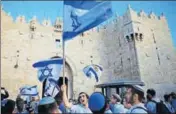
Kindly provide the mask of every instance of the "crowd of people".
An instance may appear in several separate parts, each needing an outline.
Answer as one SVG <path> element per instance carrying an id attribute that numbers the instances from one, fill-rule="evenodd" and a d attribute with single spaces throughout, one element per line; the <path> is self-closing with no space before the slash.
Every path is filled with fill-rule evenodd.
<path id="1" fill-rule="evenodd" d="M 7 98 L 10 96 L 5 88 L 1 88 L 1 112 L 3 114 L 13 114 L 11 113 L 20 114 L 32 114 L 36 113 L 41 114 L 46 114 L 73 113 L 86 113 L 101 114 L 116 113 L 123 114 L 127 113 L 132 114 L 142 113 L 149 114 L 176 114 L 176 93 L 173 92 L 169 94 L 166 94 L 162 97 L 164 97 L 164 101 L 163 101 L 156 97 L 156 91 L 153 89 L 148 89 L 146 92 L 146 100 L 144 96 L 145 92 L 142 87 L 137 85 L 133 85 L 127 88 L 127 90 L 123 98 L 118 94 L 114 94 L 109 98 L 105 96 L 100 92 L 95 92 L 93 93 L 89 96 L 87 93 L 83 92 L 80 93 L 76 104 L 71 103 L 68 99 L 67 96 L 67 88 L 66 84 L 61 86 L 61 91 L 54 97 L 50 96 L 46 96 L 40 99 L 40 97 L 38 96 L 34 96 L 28 101 L 27 101 L 20 95 L 17 96 L 16 101 Z M 3 89 L 4 92 L 2 92 Z"/>

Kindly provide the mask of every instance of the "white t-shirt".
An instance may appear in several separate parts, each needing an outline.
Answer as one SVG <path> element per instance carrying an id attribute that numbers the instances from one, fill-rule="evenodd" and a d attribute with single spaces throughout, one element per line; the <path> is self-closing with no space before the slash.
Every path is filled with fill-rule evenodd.
<path id="1" fill-rule="evenodd" d="M 83 106 L 84 105 L 78 104 L 77 105 L 73 105 L 70 110 L 71 113 L 92 113 L 90 109 Z"/>

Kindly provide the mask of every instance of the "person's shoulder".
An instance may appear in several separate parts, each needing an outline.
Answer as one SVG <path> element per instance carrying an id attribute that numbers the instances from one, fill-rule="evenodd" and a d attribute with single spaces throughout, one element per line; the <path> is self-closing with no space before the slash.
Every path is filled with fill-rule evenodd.
<path id="1" fill-rule="evenodd" d="M 105 111 L 105 114 L 108 114 L 113 112 L 109 109 Z"/>
<path id="2" fill-rule="evenodd" d="M 157 104 L 153 101 L 149 101 L 145 104 L 148 106 L 148 105 L 152 105 Z"/>
<path id="3" fill-rule="evenodd" d="M 77 105 L 72 105 L 71 109 L 72 108 L 79 108 L 80 107 L 79 104 L 75 104 Z"/>
<path id="4" fill-rule="evenodd" d="M 143 114 L 147 113 L 146 109 L 138 108 L 134 108 L 136 109 L 133 109 L 131 113 L 143 113 Z"/>
<path id="5" fill-rule="evenodd" d="M 131 113 L 144 113 L 144 114 L 149 112 L 147 112 L 147 108 L 142 104 L 144 103 L 141 103 L 137 105 L 132 107 L 131 109 Z"/>
<path id="6" fill-rule="evenodd" d="M 124 107 L 124 104 L 123 106 L 120 102 L 120 104 L 115 104 L 115 107 L 119 107 L 120 108 Z"/>
<path id="7" fill-rule="evenodd" d="M 79 112 L 80 108 L 79 105 L 72 105 L 72 107 L 70 109 L 71 112 L 74 113 Z"/>
<path id="8" fill-rule="evenodd" d="M 158 103 L 161 101 L 159 98 L 155 97 L 151 100 Z"/>

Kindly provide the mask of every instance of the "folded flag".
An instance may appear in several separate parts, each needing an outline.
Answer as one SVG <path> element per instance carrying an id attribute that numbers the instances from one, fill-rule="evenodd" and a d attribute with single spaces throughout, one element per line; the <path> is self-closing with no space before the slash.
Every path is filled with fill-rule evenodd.
<path id="1" fill-rule="evenodd" d="M 34 96 L 38 95 L 38 92 L 36 84 L 35 86 L 25 86 L 21 88 L 20 89 L 20 94 L 26 96 Z"/>
<path id="2" fill-rule="evenodd" d="M 46 82 L 44 93 L 44 96 L 50 96 L 54 97 L 59 93 L 60 89 L 58 85 L 56 80 L 52 78 L 48 78 Z"/>
<path id="3" fill-rule="evenodd" d="M 39 81 L 43 82 L 43 81 L 49 77 L 51 77 L 55 79 L 56 81 L 57 79 L 58 81 L 61 70 L 63 62 L 63 59 L 61 58 L 57 58 L 53 59 L 47 60 L 37 62 L 33 64 L 33 65 L 34 68 L 38 68 L 38 77 Z"/>
<path id="4" fill-rule="evenodd" d="M 83 1 L 64 1 L 64 28 L 63 39 L 64 41 L 67 40 L 71 39 L 79 34 L 92 28 L 100 24 L 105 21 L 112 16 L 111 2 L 107 1 L 85 1 L 81 0 Z"/>
<path id="5" fill-rule="evenodd" d="M 97 82 L 98 82 L 103 70 L 103 68 L 101 66 L 93 64 L 94 65 L 89 65 L 84 68 L 83 71 L 86 76 L 90 78 L 93 77 L 95 77 L 96 81 Z"/>

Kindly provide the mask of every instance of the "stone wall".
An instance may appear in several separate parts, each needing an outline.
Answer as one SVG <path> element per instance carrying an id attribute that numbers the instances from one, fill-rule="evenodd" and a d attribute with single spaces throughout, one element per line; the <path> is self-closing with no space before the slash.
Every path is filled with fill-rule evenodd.
<path id="1" fill-rule="evenodd" d="M 123 16 L 117 17 L 113 21 L 106 25 L 99 28 L 95 28 L 83 33 L 72 40 L 66 41 L 66 61 L 70 67 L 66 69 L 70 72 L 65 74 L 68 78 L 71 74 L 72 76 L 71 80 L 73 80 L 73 91 L 76 96 L 82 91 L 84 91 L 90 94 L 95 90 L 93 85 L 106 82 L 110 82 L 118 80 L 140 80 L 146 83 L 146 88 L 153 87 L 160 91 L 163 85 L 168 85 L 164 91 L 172 91 L 167 89 L 170 87 L 174 89 L 176 81 L 175 75 L 176 71 L 176 61 L 174 48 L 172 44 L 171 37 L 166 20 L 163 15 L 159 18 L 148 17 L 142 10 L 139 15 L 129 7 Z M 9 92 L 12 99 L 16 98 L 20 87 L 27 84 L 30 85 L 38 85 L 41 94 L 42 89 L 42 85 L 37 78 L 37 70 L 32 67 L 32 64 L 37 61 L 50 58 L 54 56 L 58 56 L 62 57 L 62 48 L 56 48 L 55 39 L 61 39 L 62 31 L 62 23 L 58 17 L 54 26 L 51 25 L 49 20 L 44 20 L 41 25 L 34 16 L 31 22 L 36 27 L 34 32 L 30 30 L 30 24 L 26 21 L 24 16 L 19 16 L 15 22 L 13 22 L 12 18 L 3 11 L 1 11 L 2 32 L 1 43 L 1 86 L 4 86 Z M 104 70 L 99 82 L 96 84 L 94 77 L 90 79 L 85 77 L 82 71 L 85 66 L 90 64 L 98 64 L 102 66 Z M 131 39 L 131 33 L 135 36 L 135 32 L 143 35 L 143 40 Z M 159 53 L 160 59 L 160 65 L 158 62 L 157 54 Z M 153 32 L 155 36 L 156 44 L 153 40 Z M 156 47 L 158 47 L 158 52 L 156 52 Z M 18 68 L 14 67 L 18 63 Z M 129 39 L 126 39 L 128 35 Z"/>

